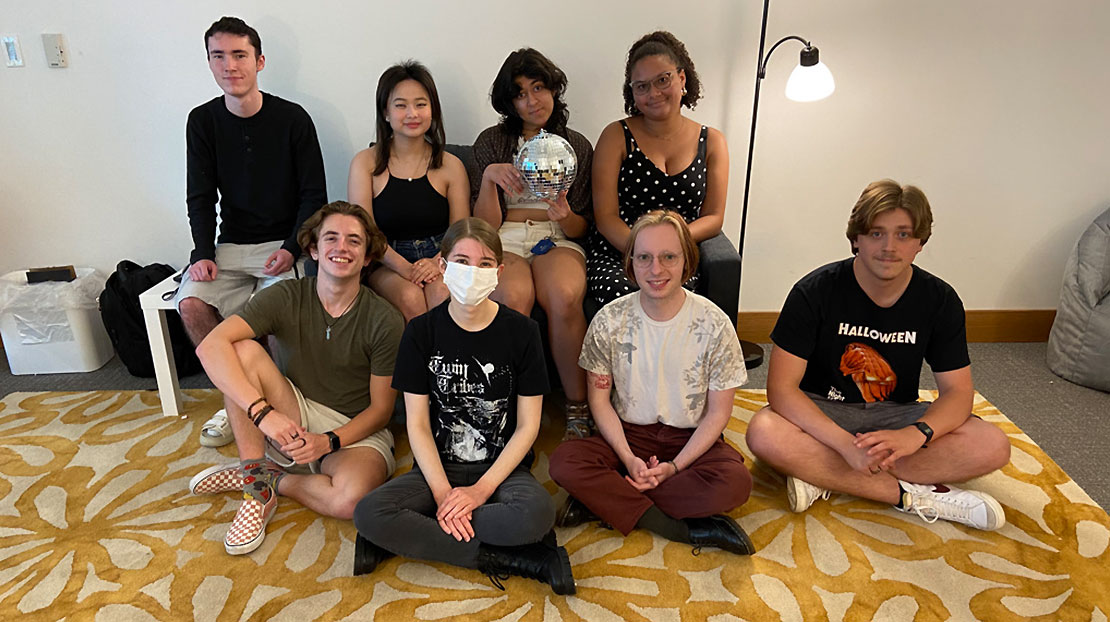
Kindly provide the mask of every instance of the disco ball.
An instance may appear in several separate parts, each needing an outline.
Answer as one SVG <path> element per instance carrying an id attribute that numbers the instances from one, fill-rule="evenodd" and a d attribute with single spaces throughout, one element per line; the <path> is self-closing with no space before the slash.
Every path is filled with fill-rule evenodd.
<path id="1" fill-rule="evenodd" d="M 515 159 L 514 164 L 524 179 L 526 185 L 536 197 L 554 200 L 560 192 L 569 189 L 575 178 L 577 171 L 577 157 L 569 142 L 557 135 L 541 130 L 538 134 L 524 143 Z"/>

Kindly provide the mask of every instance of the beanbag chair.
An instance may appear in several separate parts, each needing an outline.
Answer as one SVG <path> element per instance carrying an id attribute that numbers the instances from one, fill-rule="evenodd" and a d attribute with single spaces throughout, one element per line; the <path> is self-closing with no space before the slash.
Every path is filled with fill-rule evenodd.
<path id="1" fill-rule="evenodd" d="M 1104 391 L 1110 392 L 1110 208 L 1100 215 L 1082 235 L 1066 265 L 1060 301 L 1048 341 L 1047 364 L 1054 373 L 1075 383 Z"/>

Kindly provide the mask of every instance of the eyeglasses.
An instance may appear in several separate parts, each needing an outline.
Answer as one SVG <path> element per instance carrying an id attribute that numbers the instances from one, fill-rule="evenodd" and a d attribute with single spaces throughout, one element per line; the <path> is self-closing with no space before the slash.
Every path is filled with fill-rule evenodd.
<path id="1" fill-rule="evenodd" d="M 664 268 L 674 268 L 678 263 L 682 256 L 671 252 L 665 252 L 656 256 L 646 253 L 638 253 L 633 255 L 632 260 L 635 267 L 640 268 L 646 268 L 651 266 L 656 258 Z"/>
<path id="2" fill-rule="evenodd" d="M 629 85 L 635 95 L 640 96 L 647 95 L 653 85 L 658 91 L 665 91 L 670 87 L 674 78 L 671 71 L 667 71 L 647 81 L 638 81 L 630 82 Z M 675 71 L 682 71 L 678 67 Z"/>

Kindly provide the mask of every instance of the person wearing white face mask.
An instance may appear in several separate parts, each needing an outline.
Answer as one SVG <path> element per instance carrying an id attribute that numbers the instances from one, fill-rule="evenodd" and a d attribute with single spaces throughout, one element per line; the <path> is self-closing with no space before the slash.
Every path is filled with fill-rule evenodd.
<path id="1" fill-rule="evenodd" d="M 407 415 L 407 431 L 415 462 L 413 469 L 366 496 L 355 508 L 354 521 L 359 534 L 356 544 L 355 575 L 370 572 L 390 554 L 449 563 L 483 571 L 501 588 L 497 575 L 516 575 L 548 583 L 557 594 L 574 594 L 575 586 L 566 549 L 557 545 L 554 532 L 555 510 L 551 495 L 531 476 L 532 446 L 538 436 L 543 395 L 549 390 L 538 325 L 533 320 L 489 299 L 504 265 L 498 233 L 482 219 L 467 218 L 450 225 L 440 245 L 450 300 L 411 320 L 401 340 L 395 370 L 393 387 L 404 392 Z"/>

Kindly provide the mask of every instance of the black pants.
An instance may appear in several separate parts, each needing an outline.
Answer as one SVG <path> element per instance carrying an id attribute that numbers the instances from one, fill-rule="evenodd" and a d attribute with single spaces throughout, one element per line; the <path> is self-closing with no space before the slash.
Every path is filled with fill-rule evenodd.
<path id="1" fill-rule="evenodd" d="M 539 542 L 553 527 L 555 510 L 551 495 L 536 481 L 527 468 L 522 466 L 513 471 L 483 505 L 473 510 L 471 522 L 475 535 L 470 542 L 458 541 L 441 528 L 435 518 L 437 504 L 422 473 L 415 465 L 411 471 L 392 480 L 371 492 L 357 504 L 353 518 L 356 528 L 363 537 L 381 547 L 403 557 L 444 562 L 462 567 L 476 568 L 479 543 L 510 546 Z M 444 464 L 446 476 L 453 487 L 473 485 L 489 469 L 489 464 L 467 465 Z"/>

